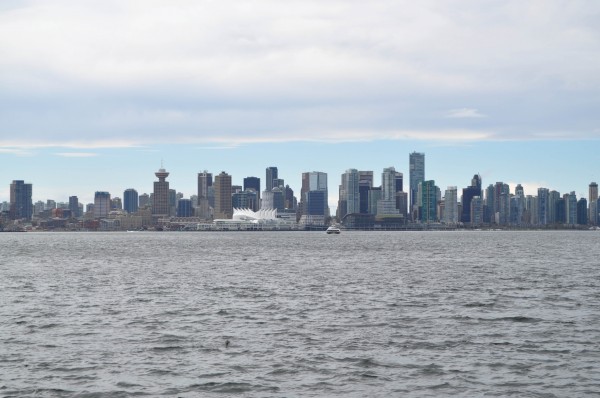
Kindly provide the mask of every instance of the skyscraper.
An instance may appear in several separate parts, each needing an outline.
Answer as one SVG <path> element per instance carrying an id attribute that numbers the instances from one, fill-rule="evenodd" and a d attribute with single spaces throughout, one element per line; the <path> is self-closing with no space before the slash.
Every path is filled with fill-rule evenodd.
<path id="1" fill-rule="evenodd" d="M 595 182 L 591 182 L 589 185 L 589 193 L 588 197 L 589 203 L 589 223 L 593 225 L 598 225 L 598 209 L 597 205 L 598 199 L 598 184 Z"/>
<path id="2" fill-rule="evenodd" d="M 300 223 L 308 227 L 309 226 L 317 225 L 321 226 L 325 224 L 325 220 L 329 215 L 328 198 L 327 177 L 327 173 L 314 171 L 316 172 L 306 172 L 302 173 L 301 202 L 297 214 Z"/>
<path id="3" fill-rule="evenodd" d="M 545 225 L 549 224 L 550 209 L 549 202 L 549 188 L 538 188 L 537 205 L 537 209 L 538 213 L 537 220 L 539 225 Z"/>
<path id="4" fill-rule="evenodd" d="M 338 216 L 340 220 L 347 214 L 358 213 L 360 212 L 359 176 L 359 171 L 355 169 L 348 169 L 342 176 L 339 192 L 338 212 Z"/>
<path id="5" fill-rule="evenodd" d="M 170 215 L 169 190 L 169 183 L 165 179 L 170 175 L 164 168 L 162 168 L 154 174 L 160 180 L 154 182 L 153 200 L 152 207 L 152 212 L 153 216 L 162 217 L 166 217 Z"/>
<path id="6" fill-rule="evenodd" d="M 373 187 L 373 171 L 359 171 L 359 185 L 360 207 L 360 214 L 369 214 L 369 192 Z"/>
<path id="7" fill-rule="evenodd" d="M 71 212 L 71 216 L 72 218 L 76 218 L 80 217 L 79 204 L 78 197 L 76 196 L 70 196 L 69 199 L 69 209 Z"/>
<path id="8" fill-rule="evenodd" d="M 214 215 L 215 219 L 231 219 L 233 215 L 232 196 L 232 176 L 223 171 L 219 175 L 215 176 L 214 184 L 215 198 L 215 202 Z"/>
<path id="9" fill-rule="evenodd" d="M 434 222 L 437 220 L 437 188 L 434 180 L 428 180 L 421 183 L 422 204 L 421 215 L 421 221 L 425 223 Z"/>
<path id="10" fill-rule="evenodd" d="M 470 187 L 463 188 L 462 193 L 462 210 L 461 221 L 464 223 L 470 223 L 471 209 L 471 205 L 470 205 L 472 198 L 477 196 L 481 198 L 482 197 L 481 184 L 481 177 L 477 174 L 473 176 Z"/>
<path id="11" fill-rule="evenodd" d="M 257 199 L 253 205 L 256 206 L 251 209 L 255 211 L 259 210 L 260 204 L 260 178 L 256 177 L 246 177 L 243 181 L 243 187 L 244 191 L 251 190 L 255 191 L 257 196 Z"/>
<path id="12" fill-rule="evenodd" d="M 13 180 L 10 186 L 10 215 L 12 219 L 25 219 L 30 220 L 33 214 L 32 189 L 32 184 L 27 184 L 22 180 Z"/>
<path id="13" fill-rule="evenodd" d="M 209 196 L 212 190 L 213 178 L 212 174 L 205 170 L 204 172 L 198 173 L 198 206 L 197 215 L 201 218 L 207 220 L 211 218 L 210 209 L 210 201 Z"/>
<path id="14" fill-rule="evenodd" d="M 420 153 L 414 152 L 409 155 L 409 166 L 410 200 L 410 210 L 413 214 L 416 210 L 415 208 L 419 202 L 417 197 L 419 184 L 425 180 L 425 153 Z"/>
<path id="15" fill-rule="evenodd" d="M 266 191 L 270 191 L 274 188 L 273 181 L 278 178 L 278 171 L 277 167 L 272 166 L 266 168 L 266 180 L 265 184 L 266 188 L 265 189 Z"/>
<path id="16" fill-rule="evenodd" d="M 445 192 L 444 209 L 444 222 L 450 224 L 454 224 L 458 223 L 459 219 L 458 211 L 457 188 L 456 186 L 448 186 Z"/>
<path id="17" fill-rule="evenodd" d="M 96 191 L 94 198 L 94 205 L 93 210 L 94 218 L 107 218 L 110 211 L 111 205 L 111 197 L 109 192 L 101 191 Z"/>
<path id="18" fill-rule="evenodd" d="M 318 213 L 329 217 L 328 196 L 327 173 L 315 171 L 312 172 L 306 172 L 302 173 L 302 177 L 301 200 L 306 204 L 306 194 L 311 191 L 319 191 L 324 192 L 324 201 L 319 201 L 319 203 L 323 203 L 324 209 Z M 312 205 L 313 205 L 312 209 L 314 209 L 315 203 L 317 203 L 316 198 Z M 301 208 L 302 214 L 310 214 L 308 213 L 304 213 L 304 209 Z"/>
<path id="19" fill-rule="evenodd" d="M 124 206 L 124 210 L 131 214 L 138 211 L 138 207 L 139 199 L 138 192 L 134 189 L 130 188 L 125 190 L 123 194 Z"/>

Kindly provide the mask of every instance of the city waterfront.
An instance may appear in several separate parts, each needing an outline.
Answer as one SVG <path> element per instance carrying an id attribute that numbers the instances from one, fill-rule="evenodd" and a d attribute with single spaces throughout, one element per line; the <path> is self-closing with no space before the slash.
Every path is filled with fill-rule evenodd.
<path id="1" fill-rule="evenodd" d="M 472 231 L 384 232 L 344 231 L 339 235 L 301 231 L 293 233 L 162 233 L 158 232 L 104 233 L 0 234 L 0 370 L 0 395 L 48 397 L 87 396 L 266 396 L 510 396 L 584 396 L 596 393 L 599 382 L 600 294 L 597 287 L 599 278 L 600 234 L 595 231 Z"/>

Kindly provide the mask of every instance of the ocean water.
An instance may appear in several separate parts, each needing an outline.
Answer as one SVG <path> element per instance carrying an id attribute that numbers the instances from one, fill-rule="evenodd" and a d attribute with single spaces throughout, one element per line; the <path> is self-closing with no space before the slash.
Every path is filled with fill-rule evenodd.
<path id="1" fill-rule="evenodd" d="M 489 396 L 574 397 L 600 394 L 600 232 L 346 232 L 335 236 L 321 232 L 175 233 L 0 233 L 0 397 L 114 397 L 139 396 L 219 397 L 228 396 L 269 397 L 390 397 Z"/>

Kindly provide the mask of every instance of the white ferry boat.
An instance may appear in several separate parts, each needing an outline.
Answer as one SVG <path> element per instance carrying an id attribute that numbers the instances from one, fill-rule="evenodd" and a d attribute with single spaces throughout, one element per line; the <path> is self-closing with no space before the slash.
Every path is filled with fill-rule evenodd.
<path id="1" fill-rule="evenodd" d="M 327 228 L 326 233 L 329 234 L 340 234 L 341 232 L 341 231 L 338 227 L 332 226 L 331 226 Z"/>

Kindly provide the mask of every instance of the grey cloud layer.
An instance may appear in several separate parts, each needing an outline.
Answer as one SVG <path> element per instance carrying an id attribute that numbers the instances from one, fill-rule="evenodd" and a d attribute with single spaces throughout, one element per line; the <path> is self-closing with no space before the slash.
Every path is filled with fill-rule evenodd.
<path id="1" fill-rule="evenodd" d="M 374 1 L 109 1 L 81 2 L 59 1 L 14 2 L 0 9 L 0 146 L 11 147 L 22 145 L 120 146 L 170 141 L 193 142 L 265 142 L 310 139 L 338 140 L 409 139 L 458 140 L 488 139 L 597 138 L 600 71 L 600 3 L 581 1 L 426 1 L 422 2 Z"/>

